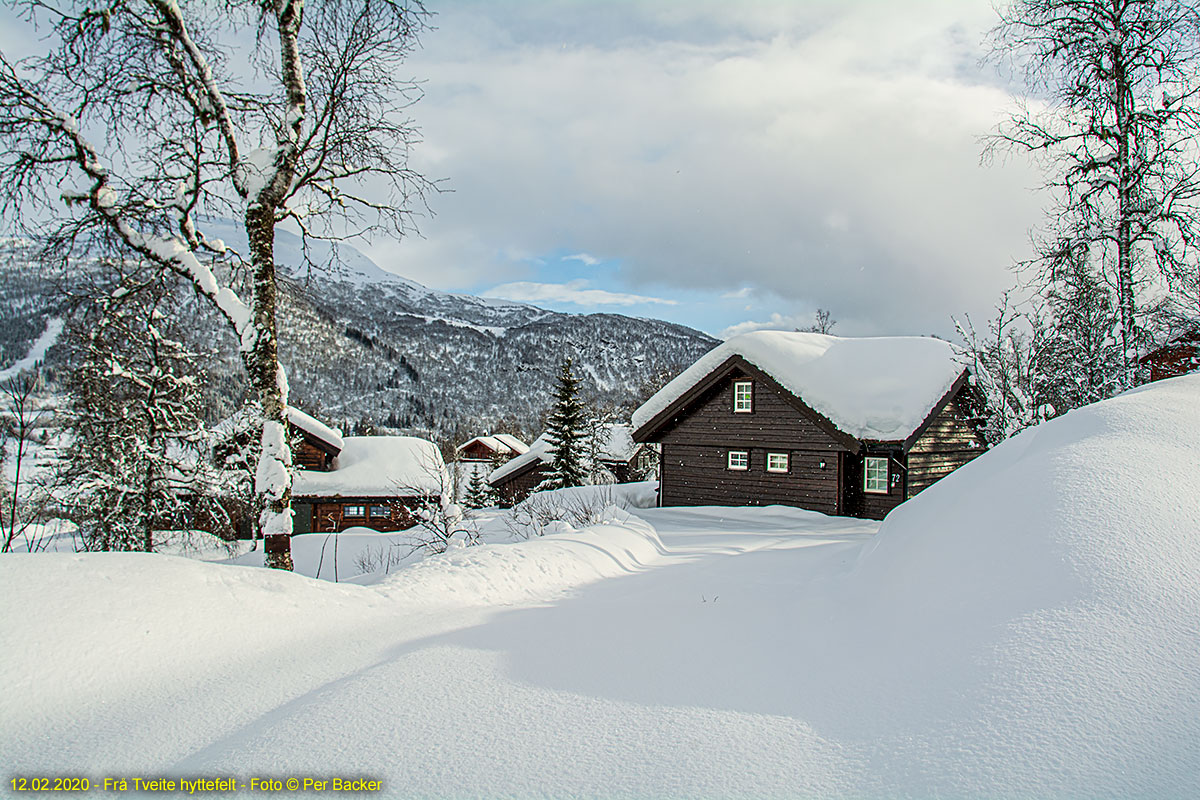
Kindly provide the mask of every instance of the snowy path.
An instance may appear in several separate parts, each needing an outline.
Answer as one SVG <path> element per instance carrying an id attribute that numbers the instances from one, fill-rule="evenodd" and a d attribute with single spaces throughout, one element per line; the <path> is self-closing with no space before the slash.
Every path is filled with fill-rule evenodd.
<path id="1" fill-rule="evenodd" d="M 738 786 L 738 794 L 784 795 L 839 786 L 841 756 L 800 721 L 775 714 L 780 684 L 797 677 L 796 648 L 787 643 L 787 614 L 813 584 L 846 567 L 877 524 L 775 508 L 724 513 L 716 510 L 657 510 L 641 512 L 662 538 L 652 555 L 617 546 L 600 556 L 614 563 L 613 577 L 580 584 L 564 594 L 560 576 L 549 576 L 546 601 L 495 607 L 446 604 L 399 610 L 394 582 L 374 587 L 309 585 L 269 598 L 286 608 L 265 608 L 268 619 L 293 623 L 294 643 L 245 611 L 238 612 L 201 591 L 211 609 L 182 623 L 185 630 L 158 643 L 187 653 L 139 679 L 137 666 L 126 679 L 84 677 L 94 690 L 68 694 L 67 707 L 44 708 L 32 739 L 5 730 L 14 767 L 91 774 L 355 775 L 383 777 L 396 796 L 497 795 L 721 795 Z M 199 567 L 238 606 L 250 599 L 260 572 L 169 560 L 185 576 Z M 205 658 L 211 643 L 209 614 L 225 615 L 229 641 Z M 161 607 L 182 604 L 196 587 L 186 585 L 158 600 Z M 607 543 L 541 541 L 533 546 L 604 548 Z M 121 669 L 116 648 L 109 661 L 87 664 L 86 670 Z M 786 751 L 805 755 L 803 765 L 778 756 Z M 301 580 L 279 575 L 281 586 Z M 152 572 L 160 565 L 141 558 Z"/>

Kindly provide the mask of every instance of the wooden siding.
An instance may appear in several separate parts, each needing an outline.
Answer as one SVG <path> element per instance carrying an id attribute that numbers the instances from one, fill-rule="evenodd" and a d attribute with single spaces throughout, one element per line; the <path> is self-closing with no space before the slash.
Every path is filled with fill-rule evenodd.
<path id="1" fill-rule="evenodd" d="M 524 500 L 532 493 L 534 489 L 545 477 L 546 463 L 539 460 L 535 466 L 516 472 L 493 486 L 500 493 L 500 505 L 504 507 L 510 507 Z"/>
<path id="2" fill-rule="evenodd" d="M 910 449 L 908 455 L 907 498 L 913 497 L 934 483 L 986 451 L 984 442 L 971 425 L 960 393 L 945 405 Z"/>
<path id="3" fill-rule="evenodd" d="M 304 435 L 293 449 L 293 462 L 297 468 L 319 471 L 328 471 L 332 470 L 333 456 L 313 442 L 308 436 Z"/>
<path id="4" fill-rule="evenodd" d="M 416 522 L 412 514 L 413 509 L 429 498 L 359 497 L 355 498 L 308 498 L 297 500 L 297 505 L 304 504 L 312 507 L 311 526 L 312 532 L 318 533 L 335 532 L 351 527 L 366 527 L 383 532 L 410 529 Z M 367 517 L 345 517 L 344 506 L 365 506 L 368 513 Z M 370 517 L 370 506 L 387 506 L 390 514 L 385 517 Z"/>
<path id="5" fill-rule="evenodd" d="M 742 447 L 727 447 L 712 445 L 677 445 L 664 443 L 661 464 L 660 504 L 664 506 L 718 505 L 733 506 L 788 505 L 836 515 L 839 511 L 837 454 L 820 451 L 778 448 Z M 727 469 L 727 455 L 730 449 L 743 449 L 749 452 L 749 470 L 731 470 Z M 766 472 L 768 452 L 789 454 L 789 471 L 785 473 Z M 818 467 L 823 461 L 826 468 Z"/>
<path id="6" fill-rule="evenodd" d="M 906 499 L 907 464 L 904 454 L 898 449 L 871 449 L 862 453 L 854 454 L 847 453 L 843 458 L 844 515 L 880 520 Z M 866 457 L 888 457 L 888 494 L 869 493 L 865 491 L 864 466 Z"/>
<path id="7" fill-rule="evenodd" d="M 1200 344 L 1180 343 L 1166 345 L 1142 359 L 1142 363 L 1149 366 L 1149 381 L 1153 382 L 1190 373 L 1200 367 Z"/>
<path id="8" fill-rule="evenodd" d="M 838 454 L 842 446 L 787 400 L 779 387 L 755 378 L 752 413 L 733 413 L 733 382 L 751 377 L 737 369 L 708 390 L 664 428 L 656 439 L 662 443 L 660 503 L 664 505 L 753 505 L 784 504 L 832 514 L 840 513 Z M 730 449 L 750 452 L 750 468 L 744 472 L 727 470 L 727 454 Z M 789 453 L 789 473 L 767 473 L 766 464 L 767 452 Z"/>

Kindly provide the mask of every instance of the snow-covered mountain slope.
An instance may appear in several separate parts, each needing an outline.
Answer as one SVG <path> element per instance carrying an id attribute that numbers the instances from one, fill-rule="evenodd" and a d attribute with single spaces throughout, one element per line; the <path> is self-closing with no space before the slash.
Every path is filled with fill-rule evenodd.
<path id="1" fill-rule="evenodd" d="M 29 555 L 0 557 L 0 582 L 11 601 L 0 618 L 0 657 L 0 749 L 14 774 L 229 776 L 363 776 L 380 778 L 384 797 L 1191 797 L 1200 781 L 1200 475 L 1199 374 L 1151 385 L 1040 425 L 973 461 L 879 523 L 776 507 L 649 509 L 632 518 L 615 509 L 595 528 L 528 541 L 457 550 L 351 587 L 250 568 L 139 554 Z"/>
<path id="2" fill-rule="evenodd" d="M 573 356 L 586 389 L 607 402 L 632 403 L 641 384 L 664 370 L 680 370 L 717 343 L 710 337 L 681 325 L 611 314 L 571 315 L 526 305 L 433 290 L 379 268 L 363 254 L 346 244 L 315 243 L 309 257 L 329 267 L 318 272 L 303 267 L 299 238 L 282 230 L 277 236 L 277 260 L 290 277 L 284 284 L 280 321 L 281 357 L 288 369 L 294 404 L 346 430 L 360 421 L 408 432 L 469 438 L 503 420 L 536 436 L 539 416 L 550 405 L 550 392 L 562 358 Z M 26 355 L 50 318 L 60 313 L 62 280 L 37 266 L 29 244 L 10 240 L 0 246 L 0 370 Z M 216 415 L 226 412 L 240 397 L 242 384 L 231 338 L 197 306 L 196 338 L 205 345 L 213 343 L 212 329 L 219 330 L 225 360 L 211 368 L 209 386 L 218 392 Z M 207 234 L 238 250 L 233 227 L 210 226 Z"/>

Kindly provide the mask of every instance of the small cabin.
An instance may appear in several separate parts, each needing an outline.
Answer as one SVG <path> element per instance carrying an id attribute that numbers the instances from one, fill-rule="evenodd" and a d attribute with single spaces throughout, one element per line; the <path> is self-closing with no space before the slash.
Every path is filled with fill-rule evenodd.
<path id="1" fill-rule="evenodd" d="M 977 399 L 950 345 L 938 339 L 915 337 L 844 338 L 812 333 L 760 331 L 732 338 L 708 353 L 648 400 L 633 414 L 633 440 L 660 446 L 660 506 L 784 504 L 830 514 L 877 519 L 985 451 L 985 442 L 977 429 Z"/>
<path id="2" fill-rule="evenodd" d="M 457 460 L 454 466 L 454 482 L 457 497 L 460 501 L 477 475 L 480 480 L 486 480 L 489 474 L 499 466 L 529 451 L 529 446 L 516 437 L 508 434 L 495 434 L 476 437 L 456 447 Z"/>
<path id="3" fill-rule="evenodd" d="M 295 533 L 336 532 L 352 527 L 366 527 L 381 531 L 404 530 L 416 524 L 415 513 L 421 506 L 441 502 L 447 482 L 445 466 L 439 450 L 433 443 L 421 438 L 401 436 L 345 436 L 298 409 L 288 407 L 288 418 L 293 434 L 293 458 L 296 465 L 292 494 Z"/>
<path id="4" fill-rule="evenodd" d="M 491 472 L 486 480 L 499 493 L 502 505 L 510 506 L 525 500 L 545 478 L 550 464 L 553 460 L 553 450 L 546 433 L 542 433 L 529 447 L 527 451 Z M 610 424 L 605 427 L 597 438 L 593 477 L 596 483 L 623 483 L 639 479 L 640 449 L 633 440 L 631 426 L 622 424 Z"/>
<path id="5" fill-rule="evenodd" d="M 1200 369 L 1200 330 L 1178 336 L 1140 358 L 1140 364 L 1148 374 L 1147 381 L 1153 382 L 1190 373 Z"/>
<path id="6" fill-rule="evenodd" d="M 401 436 L 365 436 L 343 437 L 340 432 L 295 407 L 286 408 L 295 471 L 292 490 L 293 528 L 296 534 L 340 531 L 350 527 L 366 527 L 381 531 L 404 530 L 416 524 L 415 512 L 420 508 L 443 504 L 449 479 L 439 448 L 427 439 Z M 215 426 L 228 439 L 214 455 L 219 461 L 250 440 L 254 420 L 244 411 Z M 241 537 L 253 535 L 252 510 L 226 502 L 226 511 Z"/>

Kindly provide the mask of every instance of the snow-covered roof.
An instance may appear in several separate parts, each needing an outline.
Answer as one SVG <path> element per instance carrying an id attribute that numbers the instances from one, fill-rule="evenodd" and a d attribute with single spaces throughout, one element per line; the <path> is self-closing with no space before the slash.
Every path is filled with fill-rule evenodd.
<path id="1" fill-rule="evenodd" d="M 647 424 L 733 355 L 739 356 L 771 376 L 774 380 L 845 433 L 859 439 L 894 441 L 907 439 L 922 423 L 964 370 L 950 344 L 937 339 L 920 337 L 845 338 L 813 333 L 770 331 L 757 331 L 732 338 L 710 351 L 659 391 L 633 413 L 632 422 L 636 429 Z"/>
<path id="2" fill-rule="evenodd" d="M 345 444 L 341 433 L 300 410 L 289 406 L 287 412 L 289 422 L 296 427 L 327 443 L 340 451 L 344 448 Z"/>
<path id="3" fill-rule="evenodd" d="M 493 471 L 487 478 L 488 483 L 493 484 L 512 474 L 527 467 L 533 463 L 539 461 L 549 463 L 552 459 L 552 454 L 550 442 L 547 438 L 547 433 L 543 433 L 529 446 L 526 452 L 510 460 Z"/>
<path id="4" fill-rule="evenodd" d="M 338 456 L 334 471 L 296 470 L 292 494 L 297 497 L 398 497 L 420 495 L 442 495 L 446 482 L 445 466 L 439 449 L 430 441 L 416 437 L 394 436 L 353 436 L 344 438 L 344 447 Z"/>
<path id="5" fill-rule="evenodd" d="M 510 450 L 518 455 L 528 451 L 529 446 L 516 437 L 508 434 L 496 434 L 491 438 L 494 438 L 502 444 L 507 446 Z"/>
<path id="6" fill-rule="evenodd" d="M 515 437 L 507 434 L 497 434 L 488 436 L 478 436 L 458 446 L 456 450 L 460 452 L 475 443 L 480 443 L 494 452 L 501 454 L 512 453 L 518 455 L 528 452 L 529 446 L 525 444 Z"/>

